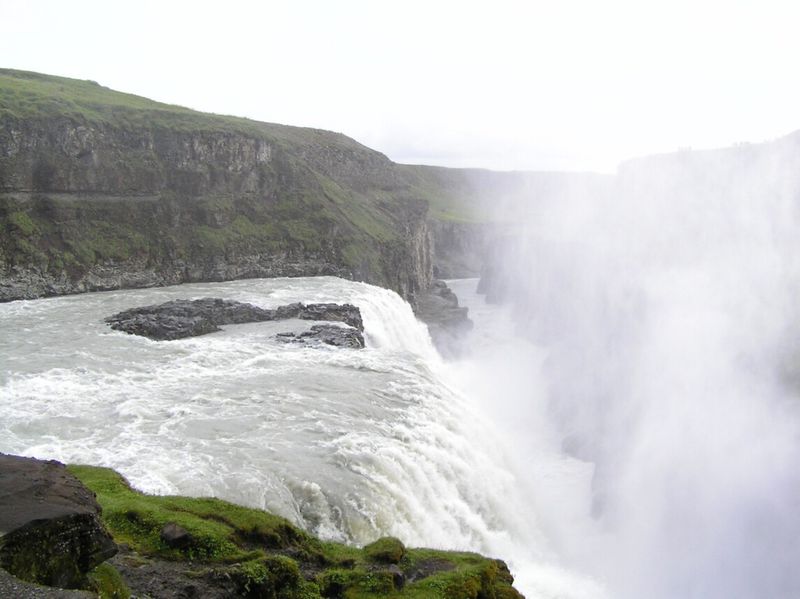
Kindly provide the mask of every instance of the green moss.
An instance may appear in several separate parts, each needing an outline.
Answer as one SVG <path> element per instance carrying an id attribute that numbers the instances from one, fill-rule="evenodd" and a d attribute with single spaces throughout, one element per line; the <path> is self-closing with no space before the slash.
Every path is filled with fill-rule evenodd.
<path id="1" fill-rule="evenodd" d="M 396 564 L 400 562 L 406 551 L 404 545 L 399 539 L 392 537 L 384 537 L 364 547 L 365 556 L 370 560 L 383 563 Z"/>
<path id="2" fill-rule="evenodd" d="M 15 232 L 24 236 L 29 237 L 40 234 L 39 227 L 31 219 L 27 213 L 20 211 L 14 211 L 7 218 L 7 222 L 11 233 Z"/>
<path id="3" fill-rule="evenodd" d="M 353 586 L 358 583 L 361 573 L 350 570 L 332 568 L 324 571 L 317 576 L 318 587 L 323 597 L 342 597 L 346 589 Z"/>
<path id="4" fill-rule="evenodd" d="M 276 250 L 284 246 L 285 235 L 275 223 L 254 224 L 248 217 L 239 214 L 231 223 L 220 227 L 213 227 L 206 225 L 202 225 L 195 227 L 191 236 L 194 247 L 201 255 L 223 256 L 232 251 L 242 251 L 246 252 L 248 248 L 255 252 L 261 249 Z"/>
<path id="5" fill-rule="evenodd" d="M 289 255 L 294 258 L 319 257 L 362 280 L 403 290 L 396 273 L 406 265 L 394 255 L 394 246 L 406 243 L 411 224 L 424 218 L 426 199 L 437 195 L 437 178 L 407 173 L 383 157 L 341 134 L 202 113 L 111 90 L 91 82 L 0 68 L 0 117 L 12 127 L 20 120 L 36 131 L 73 126 L 99 128 L 107 137 L 152 135 L 168 140 L 177 134 L 233 136 L 266 142 L 270 158 L 249 174 L 247 191 L 242 191 L 231 165 L 206 164 L 207 173 L 183 170 L 165 153 L 122 144 L 120 160 L 100 165 L 109 195 L 52 192 L 55 174 L 81 171 L 84 166 L 62 152 L 45 148 L 36 155 L 39 166 L 32 184 L 37 194 L 14 192 L 26 179 L 26 163 L 20 158 L 0 158 L 0 180 L 8 182 L 7 193 L 0 194 L 0 219 L 6 202 L 24 204 L 23 213 L 3 220 L 10 235 L 0 241 L 0 252 L 10 266 L 41 266 L 76 281 L 98 264 L 136 260 L 159 272 L 181 261 L 193 272 L 202 271 L 212 258 L 232 261 L 243 256 Z M 16 244 L 16 239 L 28 240 L 28 245 Z"/>
<path id="6" fill-rule="evenodd" d="M 312 586 L 302 579 L 297 561 L 285 556 L 270 556 L 261 560 L 248 562 L 240 565 L 233 571 L 232 576 L 237 583 L 241 594 L 246 597 L 253 597 L 261 599 L 303 599 L 308 596 L 313 597 L 317 585 Z M 320 597 L 318 592 L 315 597 Z"/>
<path id="7" fill-rule="evenodd" d="M 343 135 L 320 130 L 257 122 L 244 118 L 203 113 L 179 106 L 162 103 L 131 94 L 115 91 L 92 82 L 12 69 L 0 69 L 0 115 L 18 119 L 42 119 L 61 117 L 88 124 L 109 125 L 126 129 L 136 128 L 180 132 L 208 132 L 233 133 L 270 140 L 278 147 L 295 147 L 300 144 L 321 146 L 332 142 L 352 151 L 364 151 L 364 147 Z"/>
<path id="8" fill-rule="evenodd" d="M 522 599 L 512 586 L 512 578 L 499 563 L 476 554 L 422 549 L 405 549 L 400 541 L 390 537 L 382 538 L 362 549 L 337 543 L 319 541 L 278 516 L 215 499 L 144 495 L 133 490 L 121 476 L 110 469 L 85 466 L 69 466 L 70 471 L 95 493 L 103 509 L 103 520 L 118 543 L 125 543 L 143 555 L 176 560 L 191 560 L 221 568 L 227 578 L 234 581 L 242 596 L 281 599 L 376 599 L 390 597 L 396 599 Z M 160 539 L 160 532 L 166 522 L 176 522 L 192 535 L 192 544 L 184 550 L 169 549 Z M 428 574 L 420 580 L 402 586 L 401 579 L 413 575 L 418 578 L 421 570 Z M 113 572 L 101 571 L 100 576 L 113 587 Z"/>
<path id="9" fill-rule="evenodd" d="M 260 554 L 245 548 L 248 542 L 260 542 L 268 547 L 292 548 L 310 553 L 318 550 L 318 543 L 284 519 L 261 511 L 248 509 L 216 499 L 144 495 L 132 490 L 123 478 L 112 470 L 82 466 L 70 466 L 70 470 L 97 494 L 104 511 L 103 518 L 114 538 L 128 544 L 140 553 L 175 559 L 195 559 L 207 561 L 230 562 L 249 559 Z M 180 550 L 168 547 L 160 538 L 161 529 L 169 522 L 174 522 L 191 533 L 192 541 L 188 547 Z"/>
<path id="10" fill-rule="evenodd" d="M 90 572 L 88 576 L 90 582 L 89 587 L 98 594 L 99 599 L 129 599 L 131 595 L 130 591 L 118 571 L 110 563 L 103 563 Z"/>
<path id="11" fill-rule="evenodd" d="M 74 236 L 67 241 L 71 253 L 78 258 L 80 263 L 88 266 L 109 260 L 116 261 L 125 261 L 138 254 L 146 254 L 149 248 L 147 238 L 128 223 L 124 222 L 113 223 L 102 221 L 88 221 L 83 228 L 83 234 Z"/>

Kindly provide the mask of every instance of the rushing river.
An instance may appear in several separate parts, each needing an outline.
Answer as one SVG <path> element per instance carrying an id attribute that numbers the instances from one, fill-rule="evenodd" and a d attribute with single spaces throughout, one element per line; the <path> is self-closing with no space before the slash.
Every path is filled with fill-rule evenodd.
<path id="1" fill-rule="evenodd" d="M 595 584 L 562 569 L 541 522 L 542 495 L 575 496 L 570 485 L 586 485 L 590 474 L 586 467 L 558 455 L 533 421 L 524 424 L 533 453 L 522 459 L 499 430 L 514 430 L 514 398 L 501 393 L 492 379 L 499 372 L 510 378 L 521 361 L 538 359 L 533 347 L 515 339 L 503 310 L 487 307 L 474 293 L 475 281 L 454 281 L 456 292 L 471 304 L 476 322 L 470 357 L 444 364 L 432 346 L 425 326 L 416 321 L 408 304 L 392 292 L 369 285 L 326 278 L 250 280 L 78 295 L 0 305 L 0 451 L 70 462 L 113 466 L 136 487 L 149 493 L 215 496 L 277 513 L 325 538 L 361 544 L 386 534 L 396 535 L 408 544 L 474 550 L 507 559 L 528 598 L 601 596 Z M 362 310 L 367 346 L 365 350 L 301 346 L 275 341 L 275 333 L 309 326 L 307 322 L 289 321 L 226 326 L 222 332 L 185 340 L 158 342 L 109 330 L 102 319 L 121 310 L 180 298 L 221 297 L 270 308 L 296 301 L 353 303 Z M 544 497 L 546 505 L 559 505 L 560 517 L 567 516 L 571 505 Z M 505 343 L 509 352 L 484 351 Z M 532 476 L 530 456 L 539 456 Z"/>

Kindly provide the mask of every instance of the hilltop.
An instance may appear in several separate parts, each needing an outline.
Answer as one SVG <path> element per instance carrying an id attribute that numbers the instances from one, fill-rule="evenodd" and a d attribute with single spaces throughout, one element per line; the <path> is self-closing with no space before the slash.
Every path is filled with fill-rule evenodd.
<path id="1" fill-rule="evenodd" d="M 387 286 L 408 297 L 429 285 L 431 277 L 430 236 L 427 226 L 429 198 L 420 197 L 388 158 L 340 134 L 200 113 L 107 89 L 93 82 L 0 69 L 0 284 L 0 298 L 11 299 L 102 289 L 250 277 L 334 274 Z"/>
<path id="2" fill-rule="evenodd" d="M 552 173 L 511 173 L 396 164 L 383 155 L 340 133 L 203 113 L 102 87 L 99 83 L 0 68 L 0 301 L 87 291 L 257 277 L 335 275 L 392 288 L 410 301 L 430 286 L 434 274 L 445 277 L 477 275 L 491 222 L 518 209 L 520 197 L 544 193 L 593 176 Z"/>

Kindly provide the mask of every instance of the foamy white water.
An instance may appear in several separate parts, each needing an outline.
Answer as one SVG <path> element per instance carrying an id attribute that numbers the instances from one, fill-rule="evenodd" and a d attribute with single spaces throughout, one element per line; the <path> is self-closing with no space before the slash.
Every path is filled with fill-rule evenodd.
<path id="1" fill-rule="evenodd" d="M 477 364 L 444 365 L 431 345 L 426 328 L 415 320 L 409 306 L 392 292 L 365 284 L 326 277 L 309 279 L 266 279 L 91 294 L 0 304 L 0 451 L 71 462 L 104 465 L 118 469 L 138 488 L 151 493 L 211 495 L 275 512 L 326 538 L 362 544 L 389 533 L 412 545 L 474 550 L 506 559 L 519 578 L 518 586 L 531 599 L 600 597 L 597 586 L 564 569 L 547 537 L 531 483 L 568 486 L 585 484 L 587 472 L 578 462 L 558 459 L 543 440 L 532 449 L 544 456 L 531 470 L 530 457 L 514 458 L 492 419 L 513 419 L 511 401 L 490 401 L 478 386 L 489 384 L 487 379 L 462 378 L 468 371 L 478 372 Z M 110 330 L 101 319 L 124 309 L 175 298 L 221 297 L 271 307 L 292 302 L 351 302 L 363 313 L 367 344 L 366 350 L 302 347 L 275 341 L 275 333 L 310 325 L 300 321 L 233 325 L 216 334 L 161 343 Z M 488 310 L 485 331 L 498 331 Z"/>

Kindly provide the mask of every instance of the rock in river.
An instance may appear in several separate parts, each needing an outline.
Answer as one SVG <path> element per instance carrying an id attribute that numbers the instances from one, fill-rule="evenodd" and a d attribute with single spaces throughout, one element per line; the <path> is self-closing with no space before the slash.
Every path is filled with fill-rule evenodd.
<path id="1" fill-rule="evenodd" d="M 296 335 L 298 339 L 314 336 L 327 344 L 363 347 L 363 324 L 359 308 L 350 304 L 321 303 L 315 304 L 292 303 L 273 309 L 265 309 L 246 303 L 214 298 L 204 298 L 196 300 L 175 300 L 161 304 L 130 309 L 104 319 L 113 329 L 147 337 L 154 340 L 171 340 L 202 335 L 220 330 L 221 325 L 289 319 L 315 320 L 341 322 L 349 326 L 352 333 L 333 331 L 336 327 L 317 325 L 317 330 Z M 360 345 L 352 345 L 354 339 L 360 339 Z M 340 337 L 343 342 L 332 342 Z"/>
<path id="2" fill-rule="evenodd" d="M 339 347 L 345 347 L 357 349 L 363 348 L 365 345 L 363 334 L 357 329 L 350 327 L 328 324 L 326 325 L 313 325 L 308 332 L 297 333 L 288 332 L 286 333 L 278 333 L 277 338 L 282 341 L 299 343 L 318 342 Z"/>

